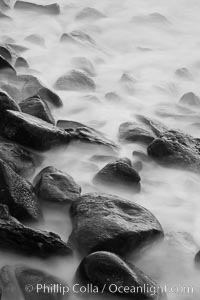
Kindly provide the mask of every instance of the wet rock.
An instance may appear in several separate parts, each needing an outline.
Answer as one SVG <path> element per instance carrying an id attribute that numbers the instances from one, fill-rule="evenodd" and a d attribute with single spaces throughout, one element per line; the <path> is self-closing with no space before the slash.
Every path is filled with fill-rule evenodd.
<path id="1" fill-rule="evenodd" d="M 35 192 L 39 199 L 44 200 L 42 201 L 54 202 L 58 203 L 67 204 L 77 200 L 80 196 L 81 190 L 81 188 L 74 180 L 69 174 L 62 172 L 51 166 L 44 168 L 36 177 L 34 181 L 35 188 Z"/>
<path id="2" fill-rule="evenodd" d="M 137 160 L 139 161 L 135 161 L 132 163 L 132 167 L 138 172 L 139 172 L 143 169 L 143 165 L 142 161 L 141 161 Z"/>
<path id="3" fill-rule="evenodd" d="M 93 65 L 91 61 L 88 59 L 84 57 L 74 57 L 72 60 L 72 64 L 73 64 L 75 68 L 79 69 L 84 72 L 89 76 L 95 76 L 95 70 Z"/>
<path id="4" fill-rule="evenodd" d="M 114 92 L 110 92 L 105 94 L 105 99 L 111 102 L 116 103 L 120 102 L 121 100 L 120 96 L 116 93 Z"/>
<path id="5" fill-rule="evenodd" d="M 22 111 L 23 112 L 29 114 L 45 121 L 52 124 L 55 124 L 55 121 L 48 106 L 40 97 L 40 96 L 31 97 L 20 102 L 19 105 Z"/>
<path id="6" fill-rule="evenodd" d="M 196 94 L 192 92 L 187 92 L 189 93 L 185 93 L 180 99 L 179 103 L 184 105 L 197 107 L 200 106 L 200 99 Z"/>
<path id="7" fill-rule="evenodd" d="M 183 67 L 184 68 L 180 68 L 176 70 L 175 74 L 179 77 L 185 79 L 192 79 L 193 77 L 189 70 L 188 69 Z"/>
<path id="8" fill-rule="evenodd" d="M 32 34 L 28 36 L 24 39 L 24 40 L 29 42 L 35 44 L 42 46 L 45 46 L 45 42 L 43 37 L 37 34 Z"/>
<path id="9" fill-rule="evenodd" d="M 42 231 L 38 231 L 25 226 L 19 222 L 14 218 L 10 216 L 8 208 L 6 205 L 0 205 L 0 237 L 1 241 L 0 245 L 0 249 L 11 252 L 24 254 L 30 256 L 36 256 L 45 258 L 56 255 L 66 255 L 71 254 L 71 250 L 60 238 L 57 234 L 50 232 Z"/>
<path id="10" fill-rule="evenodd" d="M 199 267 L 200 265 L 200 251 L 198 251 L 195 256 L 195 262 Z"/>
<path id="11" fill-rule="evenodd" d="M 0 88 L 4 91 L 12 98 L 16 100 L 17 102 L 21 100 L 21 94 L 19 89 L 13 85 L 9 83 L 3 82 L 0 83 Z"/>
<path id="12" fill-rule="evenodd" d="M 6 42 L 6 45 L 10 47 L 10 48 L 18 53 L 21 53 L 27 51 L 28 49 L 27 47 L 17 44 L 13 43 L 15 42 L 9 40 L 9 41 Z"/>
<path id="13" fill-rule="evenodd" d="M 104 162 L 112 162 L 116 160 L 116 156 L 106 155 L 93 155 L 90 159 L 91 161 Z"/>
<path id="14" fill-rule="evenodd" d="M 78 268 L 76 275 L 76 281 L 80 282 L 84 285 L 91 284 L 98 287 L 100 291 L 104 290 L 104 294 L 109 294 L 113 296 L 122 297 L 127 299 L 142 300 L 146 299 L 151 300 L 161 300 L 167 299 L 158 284 L 156 283 L 148 276 L 132 264 L 124 261 L 119 257 L 112 253 L 101 251 L 90 254 L 85 258 L 84 258 Z M 123 287 L 121 291 L 119 287 Z"/>
<path id="15" fill-rule="evenodd" d="M 37 93 L 42 99 L 56 107 L 61 107 L 63 105 L 62 101 L 58 95 L 52 91 L 45 87 L 42 87 Z"/>
<path id="16" fill-rule="evenodd" d="M 81 123 L 75 121 L 67 120 L 58 120 L 56 125 L 61 128 L 64 129 L 76 129 L 82 127 L 87 127 L 87 126 Z"/>
<path id="17" fill-rule="evenodd" d="M 60 40 L 62 43 L 65 42 L 69 42 L 73 44 L 85 45 L 94 47 L 96 44 L 95 40 L 87 34 L 82 31 L 78 30 L 68 33 L 64 33 L 61 37 Z"/>
<path id="18" fill-rule="evenodd" d="M 6 61 L 11 62 L 12 60 L 12 56 L 10 52 L 6 47 L 2 46 L 0 46 L 0 54 Z"/>
<path id="19" fill-rule="evenodd" d="M 0 144 L 0 159 L 4 161 L 17 173 L 22 176 L 27 176 L 31 175 L 35 172 L 35 168 L 41 161 L 41 157 L 35 154 L 30 152 L 29 150 L 23 148 L 16 144 L 1 141 Z"/>
<path id="20" fill-rule="evenodd" d="M 0 90 L 0 115 L 4 114 L 6 110 L 20 111 L 20 107 L 18 105 L 7 93 L 2 90 Z"/>
<path id="21" fill-rule="evenodd" d="M 26 60 L 22 57 L 18 57 L 15 62 L 15 67 L 18 68 L 28 68 L 29 66 L 29 65 Z"/>
<path id="22" fill-rule="evenodd" d="M 153 141 L 148 147 L 147 151 L 149 156 L 150 156 L 160 163 L 164 164 L 167 166 L 177 167 L 190 170 L 195 172 L 199 172 L 200 168 L 200 143 L 199 139 L 196 139 L 189 135 L 185 134 L 180 131 L 173 130 L 169 130 L 160 134 L 158 138 Z"/>
<path id="23" fill-rule="evenodd" d="M 80 199 L 72 204 L 71 209 L 71 214 L 73 226 L 72 232 L 69 238 L 68 244 L 77 248 L 79 252 L 86 254 L 97 251 L 108 251 L 116 253 L 120 255 L 129 255 L 143 246 L 147 245 L 159 238 L 163 237 L 163 231 L 158 221 L 149 211 L 133 202 L 133 201 L 126 200 L 113 195 L 92 193 L 83 195 Z"/>
<path id="24" fill-rule="evenodd" d="M 23 1 L 17 1 L 15 4 L 14 8 L 16 9 L 25 10 L 30 10 L 38 13 L 45 14 L 50 14 L 55 15 L 60 14 L 60 8 L 58 4 L 56 3 L 48 5 L 41 5 L 29 2 Z"/>
<path id="25" fill-rule="evenodd" d="M 140 142 L 148 145 L 149 144 L 155 139 L 154 135 L 145 128 L 138 124 L 134 122 L 124 122 L 126 123 L 122 123 L 119 128 L 119 140 L 122 142 L 130 143 L 135 142 Z"/>
<path id="26" fill-rule="evenodd" d="M 84 91 L 95 91 L 95 84 L 93 80 L 83 73 L 75 70 L 72 70 L 67 74 L 61 77 L 57 80 L 55 84 L 55 88 L 59 90 L 65 90 Z"/>
<path id="27" fill-rule="evenodd" d="M 0 55 L 0 73 L 3 74 L 1 73 L 8 75 L 6 74 L 11 75 L 16 75 L 16 71 L 15 70 L 8 61 L 3 58 L 4 57 Z"/>
<path id="28" fill-rule="evenodd" d="M 133 157 L 135 157 L 139 159 L 143 162 L 148 162 L 150 159 L 148 155 L 142 151 L 133 151 L 132 153 Z"/>
<path id="29" fill-rule="evenodd" d="M 104 14 L 97 10 L 93 8 L 89 7 L 86 7 L 83 9 L 77 14 L 76 19 L 81 20 L 96 20 L 101 19 L 107 17 Z"/>
<path id="30" fill-rule="evenodd" d="M 9 208 L 11 215 L 22 221 L 27 220 L 34 221 L 38 221 L 41 217 L 41 212 L 39 202 L 34 192 L 33 186 L 26 180 L 19 175 L 6 163 L 0 159 L 0 204 L 6 204 Z"/>
<path id="31" fill-rule="evenodd" d="M 19 300 L 23 299 L 26 300 L 55 300 L 68 299 L 60 294 L 56 293 L 56 290 L 51 293 L 47 293 L 48 287 L 59 286 L 65 286 L 66 284 L 60 279 L 50 274 L 40 270 L 24 265 L 17 265 L 11 266 L 7 265 L 0 269 L 0 283 L 2 287 L 3 291 L 3 297 L 8 300 L 12 299 Z M 41 286 L 47 286 L 46 290 L 40 290 L 36 288 Z M 28 291 L 27 286 L 32 287 L 32 290 Z"/>
<path id="32" fill-rule="evenodd" d="M 140 185 L 140 181 L 141 179 L 139 175 L 136 170 L 133 169 L 130 162 L 127 163 L 127 160 L 118 159 L 118 160 L 109 163 L 94 176 L 93 181 L 95 184 L 104 186 L 109 187 L 122 189 L 129 190 L 133 192 L 139 192 L 141 187 Z"/>
<path id="33" fill-rule="evenodd" d="M 67 132 L 51 124 L 40 119 L 24 113 L 8 110 L 5 114 L 4 118 L 0 118 L 0 134 L 5 138 L 9 140 L 20 144 L 26 147 L 31 148 L 35 150 L 42 151 L 48 150 L 51 148 L 63 145 L 67 145 L 70 141 L 71 137 L 70 133 Z"/>

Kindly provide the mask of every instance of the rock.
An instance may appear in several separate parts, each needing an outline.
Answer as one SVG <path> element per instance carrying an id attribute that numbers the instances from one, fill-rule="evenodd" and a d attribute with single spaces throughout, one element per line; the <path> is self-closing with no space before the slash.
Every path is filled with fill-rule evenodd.
<path id="1" fill-rule="evenodd" d="M 109 163 L 94 176 L 93 181 L 94 183 L 98 185 L 99 184 L 108 187 L 130 190 L 133 192 L 139 192 L 141 187 L 140 185 L 140 181 L 141 179 L 138 173 L 132 168 L 131 163 L 127 163 L 127 161 L 119 159 Z"/>
<path id="2" fill-rule="evenodd" d="M 124 122 L 126 123 L 122 123 L 119 128 L 119 134 L 118 136 L 120 141 L 123 142 L 129 143 L 136 142 L 140 142 L 149 145 L 154 139 L 155 138 L 154 135 L 145 128 L 138 124 L 133 122 Z"/>
<path id="3" fill-rule="evenodd" d="M 200 99 L 196 94 L 192 92 L 187 92 L 189 93 L 185 93 L 180 99 L 179 103 L 185 105 L 197 107 L 200 106 Z"/>
<path id="4" fill-rule="evenodd" d="M 96 43 L 94 39 L 87 34 L 82 31 L 78 30 L 68 33 L 64 33 L 61 37 L 60 40 L 62 43 L 65 42 L 69 42 L 73 44 L 83 45 L 92 46 L 92 47 L 96 46 Z"/>
<path id="5" fill-rule="evenodd" d="M 148 155 L 155 159 L 158 162 L 167 166 L 177 167 L 189 170 L 195 172 L 199 172 L 200 168 L 200 143 L 199 139 L 196 139 L 189 135 L 185 134 L 180 131 L 174 130 L 169 130 L 160 134 L 158 138 L 153 141 L 147 148 Z"/>
<path id="6" fill-rule="evenodd" d="M 16 68 L 29 68 L 29 65 L 26 60 L 22 57 L 18 57 L 16 60 L 15 65 Z"/>
<path id="7" fill-rule="evenodd" d="M 44 168 L 36 177 L 34 181 L 35 188 L 35 192 L 39 199 L 44 200 L 42 201 L 54 202 L 58 203 L 67 204 L 77 200 L 80 196 L 81 190 L 81 188 L 74 180 L 69 174 L 62 172 L 51 166 Z"/>
<path id="8" fill-rule="evenodd" d="M 22 296 L 24 300 L 56 300 L 67 299 L 52 289 L 52 293 L 48 293 L 48 287 L 59 286 L 66 286 L 67 284 L 60 279 L 50 274 L 40 270 L 24 265 L 15 265 L 13 266 L 7 265 L 0 269 L 0 283 L 2 287 L 3 291 L 3 295 L 5 299 L 9 299 L 22 300 Z M 46 294 L 44 289 L 40 289 L 41 286 L 46 287 Z M 27 286 L 33 289 L 28 290 Z"/>
<path id="9" fill-rule="evenodd" d="M 0 13 L 0 19 L 12 20 L 11 19 L 8 15 L 7 15 L 1 12 Z"/>
<path id="10" fill-rule="evenodd" d="M 88 59 L 84 57 L 76 57 L 72 58 L 72 63 L 74 66 L 76 68 L 84 72 L 89 76 L 95 76 L 96 72 L 95 74 L 95 69 L 91 61 Z"/>
<path id="11" fill-rule="evenodd" d="M 6 43 L 6 45 L 10 47 L 10 48 L 18 53 L 20 53 L 24 52 L 28 50 L 28 48 L 24 46 L 16 44 L 12 41 L 8 40 Z"/>
<path id="12" fill-rule="evenodd" d="M 192 75 L 188 69 L 183 67 L 184 68 L 180 68 L 176 70 L 175 74 L 179 77 L 183 78 L 184 79 L 192 79 L 193 77 Z"/>
<path id="13" fill-rule="evenodd" d="M 84 91 L 95 91 L 95 84 L 93 80 L 83 73 L 75 70 L 73 70 L 68 73 L 69 74 L 64 75 L 57 80 L 55 84 L 55 88 L 59 90 L 65 90 Z"/>
<path id="14" fill-rule="evenodd" d="M 143 169 L 143 165 L 141 161 L 134 161 L 132 165 L 134 169 L 138 172 L 139 172 Z"/>
<path id="15" fill-rule="evenodd" d="M 200 266 L 200 251 L 198 251 L 195 256 L 195 263 L 198 265 L 196 266 Z"/>
<path id="16" fill-rule="evenodd" d="M 11 62 L 12 60 L 12 56 L 10 52 L 6 47 L 2 46 L 0 46 L 0 54 L 6 61 Z"/>
<path id="17" fill-rule="evenodd" d="M 28 35 L 24 40 L 34 44 L 36 44 L 44 47 L 45 45 L 45 41 L 43 37 L 37 34 L 30 34 L 32 35 Z"/>
<path id="18" fill-rule="evenodd" d="M 120 82 L 122 86 L 126 91 L 131 93 L 134 92 L 136 80 L 133 78 L 132 77 L 132 76 L 126 73 L 125 73 L 121 76 L 120 81 Z"/>
<path id="19" fill-rule="evenodd" d="M 0 248 L 1 250 L 8 251 L 12 253 L 19 253 L 24 254 L 28 256 L 36 256 L 45 258 L 56 255 L 66 255 L 71 254 L 71 250 L 61 239 L 57 234 L 51 232 L 41 231 L 35 230 L 23 225 L 14 218 L 10 216 L 8 208 L 6 205 L 0 205 L 0 240 L 1 238 Z"/>
<path id="20" fill-rule="evenodd" d="M 76 19 L 81 20 L 86 20 L 84 19 L 91 20 L 96 20 L 104 18 L 106 18 L 106 16 L 99 11 L 93 8 L 89 7 L 86 7 L 84 8 L 77 14 Z"/>
<path id="21" fill-rule="evenodd" d="M 13 85 L 9 83 L 3 82 L 0 83 L 0 88 L 5 92 L 12 98 L 14 99 L 14 97 L 17 102 L 21 100 L 21 94 L 19 89 Z"/>
<path id="22" fill-rule="evenodd" d="M 0 55 L 0 73 L 11 75 L 16 75 L 16 71 L 15 70 L 8 61 L 3 58 L 4 57 Z"/>
<path id="23" fill-rule="evenodd" d="M 6 204 L 9 208 L 11 215 L 22 221 L 37 221 L 41 218 L 42 214 L 40 208 L 39 202 L 34 192 L 34 188 L 27 180 L 23 178 L 19 175 L 6 163 L 0 159 L 0 204 Z"/>
<path id="24" fill-rule="evenodd" d="M 142 151 L 133 151 L 132 153 L 133 157 L 136 157 L 137 159 L 141 159 L 142 162 L 149 162 L 150 161 L 150 157 L 145 153 Z"/>
<path id="25" fill-rule="evenodd" d="M 48 106 L 40 97 L 40 96 L 31 97 L 20 102 L 19 105 L 22 111 L 23 112 L 29 114 L 45 121 L 52 124 L 55 124 L 55 121 Z"/>
<path id="26" fill-rule="evenodd" d="M 84 127 L 88 128 L 89 127 L 81 123 L 75 121 L 67 120 L 58 120 L 56 125 L 60 128 L 65 129 L 76 129 L 82 127 L 80 128 Z"/>
<path id="27" fill-rule="evenodd" d="M 0 90 L 0 115 L 4 114 L 6 110 L 20 111 L 20 107 L 18 105 L 7 93 L 2 90 Z"/>
<path id="28" fill-rule="evenodd" d="M 147 210 L 132 201 L 126 200 L 113 195 L 92 193 L 83 195 L 80 199 L 72 204 L 71 209 L 71 213 L 73 228 L 72 232 L 69 238 L 68 245 L 71 245 L 84 255 L 96 251 L 108 251 L 116 253 L 120 255 L 129 255 L 133 252 L 163 236 L 163 231 L 157 219 Z"/>
<path id="29" fill-rule="evenodd" d="M 105 94 L 105 98 L 106 100 L 111 102 L 116 103 L 120 102 L 121 100 L 120 96 L 116 93 L 114 92 L 110 92 Z"/>
<path id="30" fill-rule="evenodd" d="M 103 289 L 104 295 L 109 294 L 113 296 L 136 300 L 162 300 L 166 299 L 166 295 L 162 291 L 158 284 L 156 283 L 148 276 L 132 264 L 124 261 L 119 257 L 112 253 L 101 251 L 90 254 L 85 258 L 84 258 L 78 268 L 76 275 L 76 282 L 79 281 L 84 285 L 91 284 L 98 287 L 100 294 Z"/>
<path id="31" fill-rule="evenodd" d="M 58 95 L 52 91 L 47 88 L 43 87 L 36 93 L 42 98 L 42 99 L 51 104 L 55 106 L 56 107 L 61 107 L 63 105 L 62 101 Z"/>
<path id="32" fill-rule="evenodd" d="M 133 21 L 139 23 L 144 23 L 145 25 L 145 23 L 149 24 L 147 23 L 162 24 L 169 24 L 169 22 L 167 18 L 163 15 L 159 13 L 155 12 L 153 13 L 152 13 L 148 15 L 135 16 L 133 17 Z"/>
<path id="33" fill-rule="evenodd" d="M 0 159 L 4 161 L 17 173 L 22 176 L 27 176 L 31 175 L 35 172 L 35 168 L 39 163 L 41 160 L 38 155 L 35 154 L 26 149 L 23 148 L 16 144 L 1 141 L 0 144 Z"/>
<path id="34" fill-rule="evenodd" d="M 60 14 L 60 8 L 58 4 L 56 3 L 48 5 L 41 5 L 29 2 L 24 1 L 20 1 L 18 0 L 15 4 L 14 8 L 17 9 L 24 10 L 28 10 L 43 14 L 49 14 L 56 15 Z"/>
<path id="35" fill-rule="evenodd" d="M 0 118 L 0 135 L 9 140 L 20 144 L 26 147 L 31 148 L 35 150 L 42 151 L 48 150 L 53 147 L 64 145 L 67 145 L 70 141 L 71 137 L 70 133 L 67 132 L 53 125 L 42 120 L 24 113 L 8 110 L 5 114 L 4 118 Z"/>
<path id="36" fill-rule="evenodd" d="M 116 160 L 116 156 L 106 155 L 93 155 L 90 159 L 91 161 L 95 161 L 96 163 L 96 161 L 101 162 L 112 162 Z"/>

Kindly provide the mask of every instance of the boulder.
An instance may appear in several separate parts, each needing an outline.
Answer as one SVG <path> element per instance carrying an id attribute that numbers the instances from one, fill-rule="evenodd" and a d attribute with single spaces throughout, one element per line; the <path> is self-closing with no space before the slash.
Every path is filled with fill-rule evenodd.
<path id="1" fill-rule="evenodd" d="M 94 176 L 93 181 L 96 184 L 98 184 L 109 187 L 123 189 L 127 190 L 131 190 L 133 192 L 139 192 L 141 187 L 140 186 L 140 181 L 141 179 L 139 175 L 135 169 L 131 166 L 131 162 L 126 163 L 128 162 L 125 160 L 119 159 L 109 163 Z"/>
<path id="2" fill-rule="evenodd" d="M 15 70 L 11 65 L 4 57 L 0 55 L 0 74 L 12 75 L 16 75 L 16 71 Z"/>
<path id="3" fill-rule="evenodd" d="M 141 300 L 162 300 L 167 299 L 165 294 L 162 291 L 158 284 L 152 280 L 149 276 L 145 274 L 140 270 L 132 264 L 126 262 L 116 255 L 112 253 L 101 251 L 90 254 L 86 258 L 85 257 L 79 266 L 76 275 L 76 281 L 80 282 L 84 285 L 91 284 L 99 289 L 99 294 L 103 291 L 104 295 L 109 294 L 118 297 L 122 297 L 126 299 Z"/>
<path id="4" fill-rule="evenodd" d="M 42 159 L 42 158 L 30 151 L 16 144 L 8 142 L 0 141 L 0 159 L 4 161 L 17 173 L 22 176 L 28 176 L 32 175 L 35 171 L 35 167 L 38 166 Z"/>
<path id="5" fill-rule="evenodd" d="M 97 251 L 108 251 L 125 256 L 129 255 L 144 246 L 149 245 L 154 241 L 163 236 L 163 231 L 160 224 L 153 214 L 141 206 L 133 202 L 113 195 L 91 193 L 80 196 L 79 200 L 74 202 L 71 207 L 71 214 L 73 229 L 68 241 L 68 245 L 74 247 L 81 253 L 85 255 L 86 254 Z"/>
<path id="6" fill-rule="evenodd" d="M 82 91 L 91 91 L 91 92 L 95 91 L 95 84 L 93 80 L 85 74 L 82 72 L 74 70 L 72 70 L 67 74 L 62 76 L 57 80 L 55 84 L 55 88 L 59 90 L 63 90 Z"/>
<path id="7" fill-rule="evenodd" d="M 42 151 L 48 150 L 54 147 L 68 144 L 71 138 L 71 134 L 51 124 L 40 119 L 24 113 L 9 110 L 5 113 L 4 118 L 0 118 L 0 133 L 4 138 L 35 150 Z"/>
<path id="8" fill-rule="evenodd" d="M 130 143 L 134 142 L 138 142 L 143 143 L 149 145 L 154 139 L 155 138 L 153 134 L 148 130 L 141 125 L 133 122 L 124 122 L 126 123 L 122 123 L 119 128 L 119 140 L 122 142 Z"/>
<path id="9" fill-rule="evenodd" d="M 55 124 L 55 121 L 48 106 L 45 101 L 44 101 L 39 97 L 41 96 L 34 96 L 36 97 L 31 97 L 24 100 L 19 103 L 19 105 L 21 109 L 22 112 L 29 114 L 45 121 L 52 124 Z"/>
<path id="10" fill-rule="evenodd" d="M 42 5 L 29 2 L 23 1 L 21 1 L 17 0 L 14 6 L 15 9 L 26 10 L 28 10 L 43 14 L 49 14 L 56 15 L 60 14 L 60 6 L 56 3 L 55 3 L 48 5 Z"/>
<path id="11" fill-rule="evenodd" d="M 200 106 L 200 99 L 196 94 L 192 92 L 187 92 L 189 93 L 185 93 L 180 99 L 179 103 L 184 105 L 196 107 Z"/>
<path id="12" fill-rule="evenodd" d="M 22 221 L 38 221 L 41 216 L 41 212 L 39 202 L 34 192 L 33 186 L 26 180 L 16 173 L 8 164 L 1 160 L 0 161 L 0 204 L 6 204 L 9 208 L 11 215 Z"/>
<path id="13" fill-rule="evenodd" d="M 19 222 L 14 218 L 10 216 L 8 208 L 6 205 L 0 205 L 0 241 L 1 239 L 0 248 L 3 251 L 8 251 L 12 253 L 20 253 L 29 256 L 36 256 L 46 258 L 51 256 L 60 255 L 67 255 L 71 254 L 71 250 L 61 239 L 57 234 L 50 232 L 35 230 L 24 225 Z"/>
<path id="14" fill-rule="evenodd" d="M 43 200 L 44 201 L 66 204 L 70 203 L 77 200 L 80 196 L 81 190 L 81 188 L 74 180 L 69 174 L 62 172 L 51 166 L 45 168 L 38 174 L 34 180 L 35 190 L 35 192 L 39 199 Z"/>
<path id="15" fill-rule="evenodd" d="M 67 294 L 65 298 L 60 294 L 56 293 L 56 288 L 54 292 L 52 288 L 52 293 L 48 293 L 48 287 L 59 286 L 63 286 L 68 285 L 60 279 L 44 271 L 39 270 L 25 265 L 15 265 L 13 266 L 7 265 L 0 269 L 0 283 L 2 287 L 2 290 L 4 298 L 10 300 L 10 299 L 21 300 L 23 297 L 23 300 L 56 300 L 67 299 Z M 46 290 L 41 288 L 46 286 Z"/>

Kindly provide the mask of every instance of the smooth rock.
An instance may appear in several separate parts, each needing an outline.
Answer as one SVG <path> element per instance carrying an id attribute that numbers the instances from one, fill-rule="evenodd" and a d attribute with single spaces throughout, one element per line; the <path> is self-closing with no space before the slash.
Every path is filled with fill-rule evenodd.
<path id="1" fill-rule="evenodd" d="M 155 138 L 153 134 L 145 128 L 139 124 L 132 122 L 124 122 L 126 123 L 122 123 L 119 128 L 119 132 L 118 136 L 120 141 L 128 143 L 139 142 L 149 145 L 154 139 Z"/>
<path id="2" fill-rule="evenodd" d="M 96 9 L 95 9 L 91 7 L 86 7 L 84 8 L 77 14 L 76 19 L 81 20 L 96 20 L 101 19 L 106 17 L 105 15 Z"/>
<path id="3" fill-rule="evenodd" d="M 81 188 L 74 180 L 69 174 L 62 172 L 51 166 L 45 168 L 38 174 L 34 180 L 35 192 L 39 199 L 45 201 L 54 203 L 58 203 L 67 204 L 77 200 L 80 196 L 81 190 Z"/>
<path id="4" fill-rule="evenodd" d="M 6 110 L 20 111 L 20 107 L 18 105 L 5 91 L 1 90 L 0 91 L 0 115 L 4 114 Z"/>
<path id="5" fill-rule="evenodd" d="M 16 1 L 14 8 L 16 9 L 25 10 L 30 10 L 38 13 L 45 14 L 56 15 L 60 14 L 60 6 L 56 3 L 55 3 L 48 5 L 42 5 L 29 2 L 23 1 L 18 1 L 20 0 Z"/>
<path id="6" fill-rule="evenodd" d="M 45 41 L 43 37 L 37 34 L 30 34 L 32 35 L 28 35 L 24 40 L 37 45 L 44 46 L 45 46 Z"/>
<path id="7" fill-rule="evenodd" d="M 185 93 L 180 99 L 179 103 L 184 105 L 196 107 L 200 107 L 200 97 L 198 97 L 195 93 L 191 92 L 187 92 L 189 93 Z"/>
<path id="8" fill-rule="evenodd" d="M 18 253 L 24 254 L 28 256 L 39 256 L 37 257 L 47 258 L 51 256 L 62 255 L 67 255 L 71 254 L 71 250 L 61 239 L 57 234 L 50 232 L 35 230 L 24 225 L 19 222 L 14 218 L 10 216 L 8 208 L 6 205 L 0 205 L 0 239 L 1 241 L 0 246 L 0 250 L 4 251 L 8 251 L 12 253 Z"/>
<path id="9" fill-rule="evenodd" d="M 94 66 L 90 60 L 84 57 L 76 57 L 72 58 L 72 63 L 76 69 L 78 69 L 84 72 L 89 76 L 95 76 L 96 74 Z"/>
<path id="10" fill-rule="evenodd" d="M 92 193 L 83 195 L 80 199 L 72 204 L 71 209 L 71 214 L 73 229 L 69 239 L 68 244 L 75 248 L 84 255 L 96 251 L 108 251 L 127 256 L 138 250 L 142 247 L 149 245 L 154 241 L 163 236 L 163 231 L 161 226 L 153 214 L 141 206 L 131 201 L 123 199 L 113 195 Z"/>

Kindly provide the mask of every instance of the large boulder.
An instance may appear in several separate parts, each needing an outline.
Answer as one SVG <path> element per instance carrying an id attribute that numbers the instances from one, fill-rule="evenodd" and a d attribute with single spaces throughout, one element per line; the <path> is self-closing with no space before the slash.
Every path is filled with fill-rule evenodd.
<path id="1" fill-rule="evenodd" d="M 7 139 L 33 149 L 41 151 L 49 150 L 50 148 L 62 145 L 67 145 L 70 140 L 70 133 L 67 132 L 51 124 L 33 116 L 21 112 L 17 112 L 9 110 L 5 113 L 4 118 L 0 118 L 0 135 Z"/>
<path id="2" fill-rule="evenodd" d="M 0 159 L 6 162 L 14 171 L 20 175 L 25 176 L 29 176 L 33 174 L 35 170 L 35 167 L 38 166 L 42 159 L 39 155 L 37 155 L 30 151 L 16 144 L 8 142 L 0 141 Z"/>
<path id="3" fill-rule="evenodd" d="M 55 84 L 55 88 L 59 90 L 63 90 L 82 91 L 89 91 L 94 92 L 96 87 L 94 81 L 84 73 L 79 71 L 73 70 L 67 74 L 62 76 L 57 80 Z"/>
<path id="4" fill-rule="evenodd" d="M 40 97 L 41 96 L 34 96 L 36 97 L 31 97 L 24 100 L 19 103 L 19 105 L 21 109 L 22 112 L 26 113 L 39 118 L 43 120 L 52 124 L 55 124 L 55 121 L 48 106 Z"/>
<path id="5" fill-rule="evenodd" d="M 79 267 L 76 274 L 76 281 L 80 282 L 84 286 L 91 284 L 95 287 L 99 294 L 103 292 L 106 298 L 106 294 L 112 295 L 118 297 L 122 297 L 127 299 L 138 300 L 157 300 L 166 299 L 166 295 L 162 291 L 158 284 L 136 267 L 134 265 L 124 261 L 119 257 L 112 253 L 100 251 L 91 254 L 84 258 Z"/>
<path id="6" fill-rule="evenodd" d="M 48 287 L 59 286 L 64 286 L 68 285 L 60 279 L 44 271 L 39 270 L 25 265 L 15 265 L 13 266 L 7 265 L 2 267 L 0 271 L 0 284 L 2 288 L 2 294 L 4 299 L 27 300 L 56 300 L 67 299 L 67 292 L 65 297 L 58 293 L 52 289 L 52 293 L 48 293 Z M 46 285 L 46 291 L 44 288 Z"/>
<path id="7" fill-rule="evenodd" d="M 51 166 L 45 168 L 38 174 L 34 180 L 35 190 L 35 192 L 39 199 L 50 202 L 62 203 L 65 204 L 70 203 L 77 200 L 80 196 L 81 188 L 74 180 L 69 174 L 62 172 Z"/>
<path id="8" fill-rule="evenodd" d="M 140 142 L 148 145 L 149 144 L 154 140 L 155 136 L 148 130 L 141 125 L 138 124 L 133 122 L 124 122 L 126 123 L 122 123 L 119 128 L 119 140 L 122 142 L 130 143 L 135 142 Z"/>
<path id="9" fill-rule="evenodd" d="M 0 239 L 1 241 L 0 246 L 0 250 L 4 251 L 8 251 L 12 253 L 19 253 L 24 254 L 28 256 L 36 256 L 45 258 L 56 255 L 66 255 L 71 254 L 71 250 L 61 239 L 57 234 L 51 232 L 41 231 L 35 230 L 23 225 L 10 215 L 9 211 L 7 206 L 0 204 Z"/>
<path id="10" fill-rule="evenodd" d="M 116 253 L 120 255 L 128 255 L 142 247 L 163 236 L 163 231 L 161 226 L 153 214 L 141 206 L 131 201 L 123 199 L 113 195 L 92 193 L 90 194 L 86 194 L 79 198 L 79 200 L 73 203 L 71 207 L 71 213 L 73 228 L 72 232 L 69 238 L 68 244 L 76 248 L 81 253 L 86 254 L 97 251 L 108 251 Z"/>
<path id="11" fill-rule="evenodd" d="M 139 192 L 141 187 L 140 186 L 140 181 L 141 179 L 138 173 L 126 160 L 122 159 L 119 159 L 109 163 L 94 176 L 93 181 L 94 183 L 98 185 L 99 184 L 108 187 L 121 189 L 130 190 L 133 192 Z"/>
<path id="12" fill-rule="evenodd" d="M 34 192 L 34 188 L 28 181 L 17 174 L 10 166 L 0 159 L 0 204 L 6 204 L 9 208 L 11 215 L 22 221 L 24 220 L 37 221 L 41 218 L 41 212 L 39 202 Z"/>
<path id="13" fill-rule="evenodd" d="M 200 143 L 199 139 L 196 139 L 189 135 L 183 133 L 183 132 L 175 130 L 169 130 L 160 134 L 158 138 L 153 141 L 148 147 L 147 151 L 149 156 L 153 158 L 158 162 L 167 166 L 176 167 L 187 169 L 192 171 L 199 172 L 200 168 Z"/>

